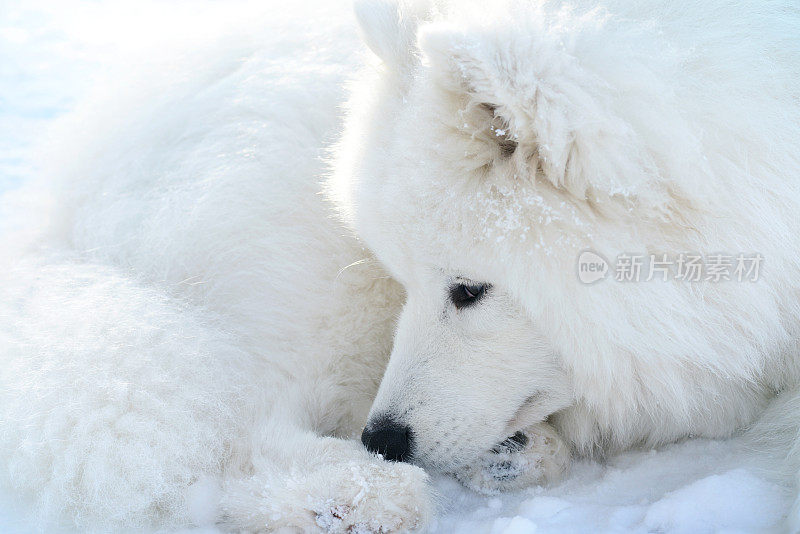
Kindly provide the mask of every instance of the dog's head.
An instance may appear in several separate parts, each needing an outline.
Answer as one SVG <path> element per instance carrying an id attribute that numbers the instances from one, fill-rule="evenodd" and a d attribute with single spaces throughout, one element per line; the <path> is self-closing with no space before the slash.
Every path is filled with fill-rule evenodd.
<path id="1" fill-rule="evenodd" d="M 599 221 L 638 216 L 615 196 L 622 189 L 635 193 L 638 205 L 661 202 L 658 188 L 647 185 L 638 139 L 616 117 L 603 92 L 609 86 L 575 61 L 572 49 L 593 47 L 592 17 L 554 12 L 524 3 L 470 5 L 462 2 L 458 11 L 419 3 L 380 0 L 360 2 L 356 9 L 366 42 L 380 61 L 362 74 L 350 103 L 348 122 L 338 152 L 330 185 L 332 197 L 356 231 L 408 293 L 391 358 L 368 421 L 364 438 L 391 457 L 453 472 L 525 426 L 540 421 L 573 402 L 571 376 L 561 357 L 577 324 L 562 319 L 565 301 L 578 285 L 574 263 L 579 250 L 591 243 Z"/>
<path id="2" fill-rule="evenodd" d="M 535 228 L 535 222 L 572 217 L 567 212 L 553 213 L 542 201 L 532 179 L 536 171 L 531 155 L 536 141 L 522 134 L 509 102 L 494 90 L 509 83 L 490 61 L 484 65 L 481 58 L 493 56 L 492 43 L 462 42 L 466 35 L 442 24 L 419 24 L 435 16 L 427 5 L 379 1 L 358 3 L 357 12 L 367 43 L 383 63 L 356 86 L 347 131 L 340 145 L 332 189 L 337 202 L 365 242 L 405 288 L 408 296 L 398 325 L 393 351 L 365 430 L 364 442 L 393 459 L 406 460 L 453 473 L 519 430 L 542 420 L 571 401 L 570 387 L 559 356 L 531 316 L 510 271 L 532 263 L 525 241 L 545 247 L 548 232 Z"/>

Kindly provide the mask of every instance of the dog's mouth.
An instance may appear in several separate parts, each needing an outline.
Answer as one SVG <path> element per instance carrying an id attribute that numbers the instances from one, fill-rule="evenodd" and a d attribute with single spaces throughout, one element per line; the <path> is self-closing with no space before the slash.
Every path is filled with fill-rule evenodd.
<path id="1" fill-rule="evenodd" d="M 538 391 L 526 397 L 508 421 L 506 428 L 506 435 L 510 438 L 519 433 L 520 429 L 524 429 L 530 426 L 547 420 L 548 418 L 558 406 L 553 404 L 547 394 Z"/>
<path id="2" fill-rule="evenodd" d="M 474 458 L 456 465 L 452 464 L 447 466 L 441 464 L 437 465 L 424 462 L 418 465 L 458 478 L 462 471 L 469 468 L 477 462 L 491 462 L 496 468 L 494 472 L 498 480 L 514 478 L 513 462 L 509 460 L 515 457 L 529 445 L 531 438 L 522 430 L 517 430 L 512 434 L 498 441 L 490 449 L 478 452 Z"/>
<path id="3" fill-rule="evenodd" d="M 489 452 L 499 455 L 505 455 L 518 452 L 524 449 L 529 442 L 529 437 L 520 429 L 529 427 L 530 425 L 544 421 L 547 416 L 543 415 L 542 404 L 542 395 L 537 392 L 527 397 L 515 412 L 513 417 L 508 422 L 506 426 L 507 437 L 491 448 Z"/>

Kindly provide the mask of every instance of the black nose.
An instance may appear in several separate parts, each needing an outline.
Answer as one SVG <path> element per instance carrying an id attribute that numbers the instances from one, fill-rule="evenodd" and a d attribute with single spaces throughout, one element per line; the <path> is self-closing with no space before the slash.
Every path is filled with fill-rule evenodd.
<path id="1" fill-rule="evenodd" d="M 409 427 L 398 423 L 390 419 L 384 418 L 366 426 L 361 437 L 361 441 L 368 450 L 372 452 L 381 454 L 385 459 L 393 461 L 407 461 L 410 455 L 413 438 Z"/>

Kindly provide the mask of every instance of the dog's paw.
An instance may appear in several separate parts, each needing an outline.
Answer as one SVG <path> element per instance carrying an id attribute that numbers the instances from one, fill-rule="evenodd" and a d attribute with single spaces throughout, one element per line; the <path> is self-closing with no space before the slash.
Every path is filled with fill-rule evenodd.
<path id="1" fill-rule="evenodd" d="M 560 479 L 568 469 L 570 458 L 570 452 L 567 445 L 548 423 L 539 423 L 516 433 L 482 455 L 477 462 L 456 473 L 456 477 L 467 487 L 484 494 L 494 494 L 500 492 L 517 490 L 533 485 L 542 485 L 552 483 Z"/>
<path id="2" fill-rule="evenodd" d="M 220 505 L 221 517 L 218 526 L 229 531 L 255 533 L 274 532 L 381 534 L 412 532 L 426 527 L 433 511 L 431 489 L 427 475 L 421 468 L 408 464 L 385 461 L 367 452 L 360 443 L 330 438 L 316 438 L 293 451 L 294 465 L 267 464 L 252 476 L 228 479 L 224 487 Z"/>
<path id="3" fill-rule="evenodd" d="M 373 460 L 366 462 L 354 461 L 330 466 L 315 476 L 318 486 L 313 493 L 317 495 L 310 502 L 316 525 L 325 533 L 382 534 L 412 532 L 424 527 L 431 515 L 431 499 L 427 476 L 421 468 L 406 464 Z"/>

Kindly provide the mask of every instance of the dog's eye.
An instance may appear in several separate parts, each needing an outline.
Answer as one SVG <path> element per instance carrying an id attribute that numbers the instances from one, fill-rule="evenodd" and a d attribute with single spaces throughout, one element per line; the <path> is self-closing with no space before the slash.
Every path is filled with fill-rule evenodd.
<path id="1" fill-rule="evenodd" d="M 488 284 L 456 284 L 451 287 L 450 292 L 450 297 L 456 308 L 460 308 L 471 305 L 481 299 L 485 294 L 488 288 Z"/>

